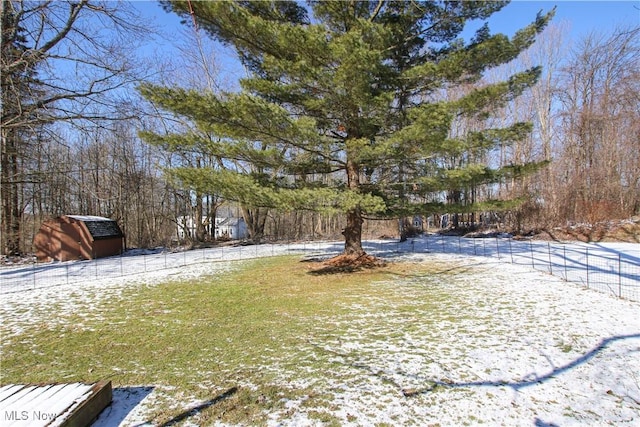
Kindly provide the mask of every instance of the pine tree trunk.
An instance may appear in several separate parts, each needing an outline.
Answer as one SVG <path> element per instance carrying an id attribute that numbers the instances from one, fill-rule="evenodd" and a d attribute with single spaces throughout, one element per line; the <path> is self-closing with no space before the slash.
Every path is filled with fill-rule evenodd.
<path id="1" fill-rule="evenodd" d="M 354 255 L 359 256 L 364 254 L 365 252 L 362 247 L 362 226 L 363 222 L 362 213 L 360 207 L 357 207 L 347 212 L 347 224 L 342 233 L 345 238 L 345 244 L 344 255 Z M 347 160 L 346 171 L 347 169 L 348 187 L 354 191 L 358 191 L 360 186 L 359 177 L 359 171 L 357 165 L 351 160 Z"/>
<path id="2" fill-rule="evenodd" d="M 362 224 L 363 222 L 361 210 L 357 208 L 347 212 L 347 224 L 342 234 L 345 236 L 345 244 L 344 255 L 354 255 L 359 256 L 364 254 L 365 252 L 362 247 L 362 242 L 361 238 L 362 234 Z"/>

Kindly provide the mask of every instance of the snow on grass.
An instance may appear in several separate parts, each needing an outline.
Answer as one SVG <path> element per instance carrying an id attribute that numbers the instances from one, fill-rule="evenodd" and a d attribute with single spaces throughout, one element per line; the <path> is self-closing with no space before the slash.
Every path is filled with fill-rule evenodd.
<path id="1" fill-rule="evenodd" d="M 629 243 L 571 243 L 536 241 L 518 241 L 508 238 L 468 238 L 434 235 L 426 235 L 403 243 L 387 240 L 376 240 L 364 242 L 367 252 L 382 257 L 397 256 L 403 253 L 438 253 L 479 256 L 492 258 L 546 272 L 569 281 L 626 299 L 640 301 L 640 245 Z M 246 246 L 219 247 L 195 250 L 170 252 L 162 248 L 151 250 L 130 250 L 124 256 L 105 258 L 92 261 L 60 262 L 13 266 L 0 266 L 0 294 L 85 282 L 97 279 L 126 277 L 134 275 L 204 263 L 257 258 L 287 254 L 334 255 L 342 251 L 342 242 L 303 242 L 287 244 L 269 244 Z"/>
<path id="2" fill-rule="evenodd" d="M 336 370 L 320 379 L 314 388 L 327 391 L 332 396 L 326 409 L 344 425 L 353 419 L 355 425 L 383 423 L 402 425 L 438 423 L 445 425 L 479 424 L 533 425 L 537 422 L 562 425 L 640 422 L 640 322 L 640 305 L 607 297 L 516 266 L 495 264 L 476 259 L 457 259 L 458 267 L 470 271 L 438 280 L 414 278 L 383 283 L 379 286 L 392 287 L 406 298 L 397 307 L 385 301 L 373 301 L 366 307 L 355 306 L 346 326 L 336 319 L 338 334 L 324 333 L 317 346 L 335 361 Z M 298 425 L 300 414 L 289 422 L 272 413 L 273 425 Z M 434 311 L 433 301 L 424 301 L 431 296 L 437 303 Z"/>
<path id="3" fill-rule="evenodd" d="M 455 240 L 449 254 L 423 253 L 435 250 L 425 248 L 417 253 L 403 253 L 400 246 L 377 246 L 389 259 L 410 263 L 440 263 L 451 267 L 432 274 L 399 276 L 375 284 L 384 298 L 372 294 L 366 301 L 346 297 L 338 314 L 319 314 L 318 324 L 333 326 L 307 330 L 304 346 L 288 349 L 309 362 L 293 367 L 284 360 L 265 353 L 259 365 L 245 368 L 274 374 L 274 386 L 301 392 L 287 397 L 267 415 L 269 425 L 290 426 L 334 423 L 344 425 L 595 425 L 607 424 L 632 425 L 640 423 L 640 304 L 596 292 L 524 266 L 505 263 L 505 259 L 456 255 L 480 250 L 477 246 L 455 247 Z M 216 275 L 239 266 L 231 262 L 207 262 L 151 271 L 115 278 L 93 278 L 84 283 L 58 286 L 2 295 L 0 306 L 3 342 L 19 335 L 25 325 L 43 322 L 65 322 L 68 316 L 99 316 L 100 303 L 134 287 L 153 286 L 168 280 Z M 165 405 L 187 409 L 182 421 L 200 425 L 197 408 L 217 404 L 198 401 L 186 395 L 176 399 L 175 391 L 160 385 L 115 388 L 113 405 L 99 418 L 97 426 L 124 426 L 143 425 L 154 410 Z M 328 362 L 331 370 L 317 371 Z M 239 388 L 251 388 L 253 384 L 239 384 Z"/>
<path id="4" fill-rule="evenodd" d="M 92 317 L 94 312 L 99 312 L 101 302 L 118 298 L 124 290 L 134 287 L 151 286 L 171 280 L 181 280 L 225 273 L 235 267 L 233 262 L 211 262 L 191 264 L 188 268 L 182 267 L 163 269 L 158 269 L 144 273 L 119 277 L 89 278 L 84 282 L 37 288 L 32 290 L 7 294 L 0 297 L 0 321 L 2 325 L 3 340 L 21 333 L 24 325 L 37 323 L 45 319 L 49 325 L 56 322 L 62 324 L 66 321 L 68 315 L 75 315 L 83 317 Z"/>

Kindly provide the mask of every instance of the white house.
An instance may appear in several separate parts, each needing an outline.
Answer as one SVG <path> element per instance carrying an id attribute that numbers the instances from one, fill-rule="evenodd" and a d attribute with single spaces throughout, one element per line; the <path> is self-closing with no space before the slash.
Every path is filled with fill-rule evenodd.
<path id="1" fill-rule="evenodd" d="M 243 218 L 226 218 L 219 222 L 217 217 L 216 219 L 216 227 L 215 225 L 216 238 L 228 238 L 234 240 L 244 239 L 248 237 L 248 232 L 246 224 Z"/>
<path id="2" fill-rule="evenodd" d="M 208 236 L 218 238 L 226 238 L 234 240 L 244 239 L 248 237 L 248 230 L 243 218 L 227 217 L 217 217 L 212 221 L 207 221 L 207 217 L 203 216 L 201 220 L 205 225 L 205 232 Z M 193 216 L 182 216 L 177 218 L 177 236 L 181 239 L 195 236 L 196 228 L 196 222 Z"/>

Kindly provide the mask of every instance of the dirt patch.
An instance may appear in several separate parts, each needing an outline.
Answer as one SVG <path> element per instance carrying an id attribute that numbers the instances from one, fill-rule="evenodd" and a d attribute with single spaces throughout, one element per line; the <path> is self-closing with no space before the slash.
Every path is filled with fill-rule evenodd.
<path id="1" fill-rule="evenodd" d="M 316 263 L 310 270 L 310 274 L 319 275 L 343 273 L 349 273 L 363 270 L 379 268 L 385 267 L 388 263 L 384 260 L 368 254 L 356 255 L 350 255 L 342 254 L 320 263 Z"/>

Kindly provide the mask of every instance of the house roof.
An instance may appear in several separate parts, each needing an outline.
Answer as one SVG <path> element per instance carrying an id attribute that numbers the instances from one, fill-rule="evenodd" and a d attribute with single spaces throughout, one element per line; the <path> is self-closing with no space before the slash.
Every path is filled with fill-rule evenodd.
<path id="1" fill-rule="evenodd" d="M 244 220 L 241 218 L 225 218 L 225 219 L 217 224 L 219 226 L 237 226 L 241 220 L 242 221 Z"/>

